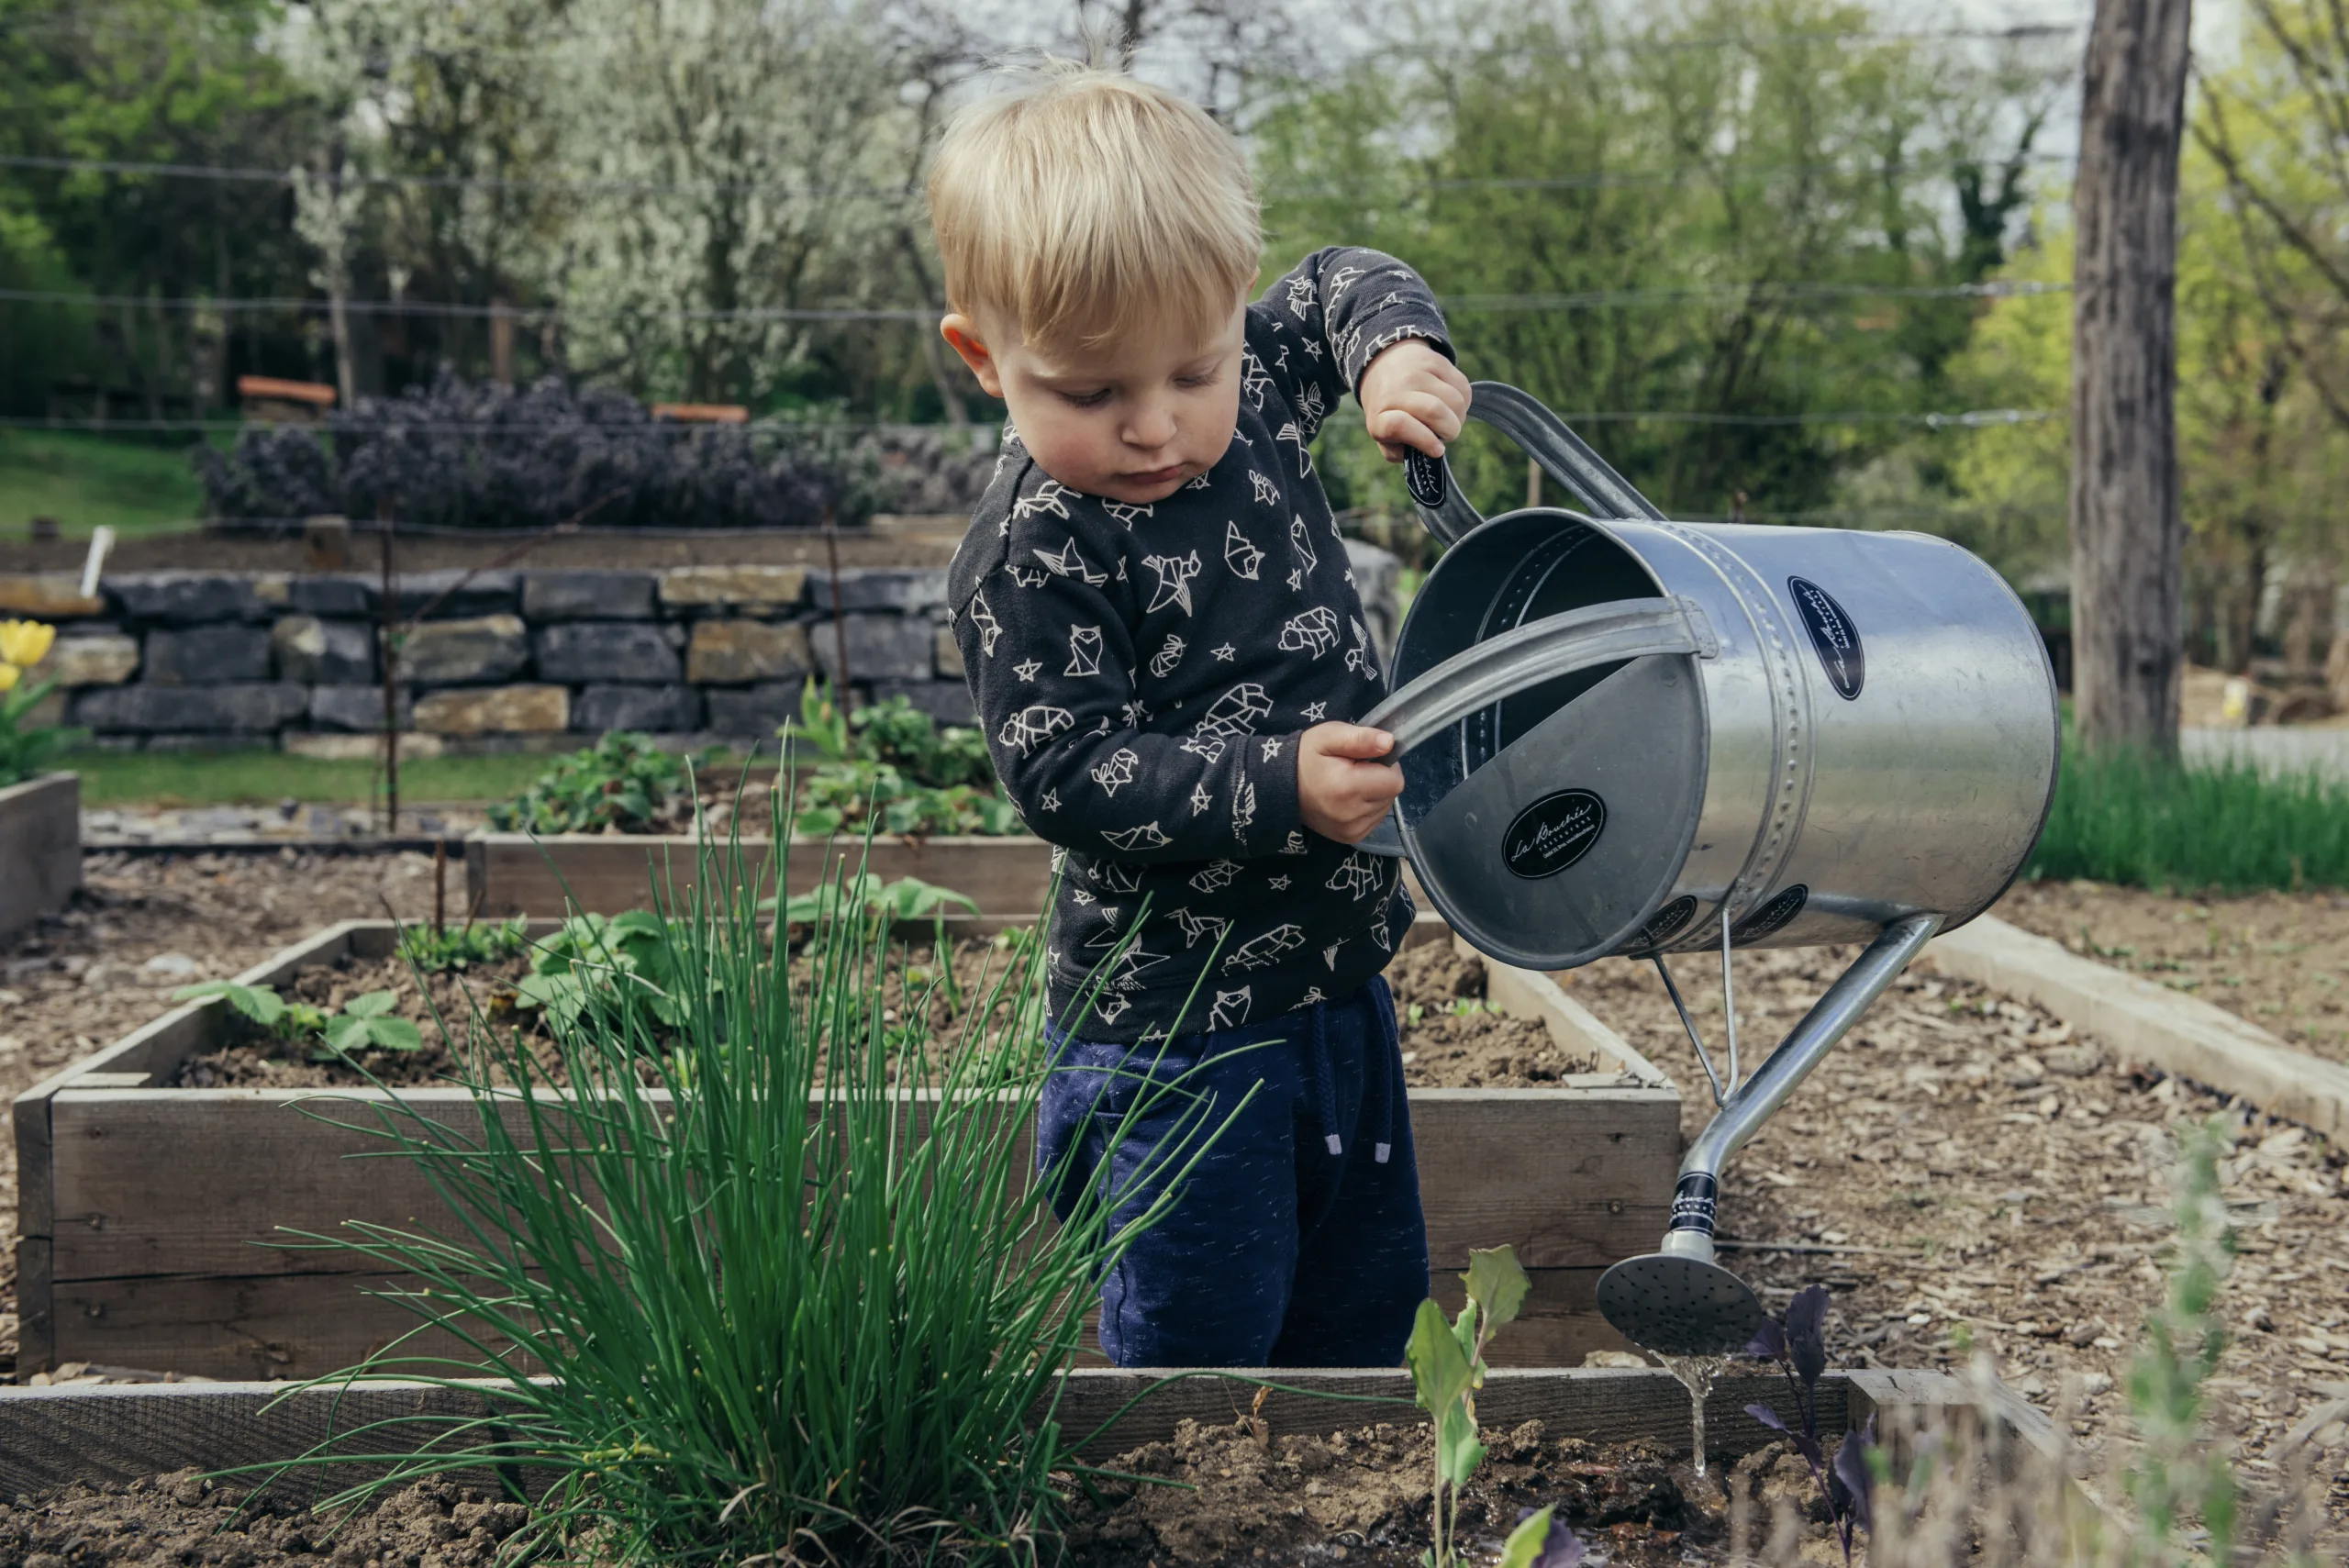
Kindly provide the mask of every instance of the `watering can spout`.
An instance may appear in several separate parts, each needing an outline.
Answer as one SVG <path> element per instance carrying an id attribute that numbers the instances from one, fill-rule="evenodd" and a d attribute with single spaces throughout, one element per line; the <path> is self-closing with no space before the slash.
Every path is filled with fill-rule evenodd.
<path id="1" fill-rule="evenodd" d="M 1730 1087 L 1715 1118 L 1692 1143 L 1682 1162 L 1667 1229 L 1659 1251 L 1616 1263 L 1602 1276 L 1596 1294 L 1603 1316 L 1636 1345 L 1672 1356 L 1733 1354 L 1748 1342 L 1763 1318 L 1761 1304 L 1745 1283 L 1713 1261 L 1720 1167 L 1750 1138 L 1907 966 L 1941 926 L 1943 917 L 1926 912 L 1894 920 L 1827 991 L 1765 1062 L 1742 1084 Z"/>

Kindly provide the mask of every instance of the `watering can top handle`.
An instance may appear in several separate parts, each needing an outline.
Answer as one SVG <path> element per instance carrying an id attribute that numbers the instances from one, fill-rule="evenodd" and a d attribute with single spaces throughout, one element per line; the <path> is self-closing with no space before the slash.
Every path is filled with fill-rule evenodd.
<path id="1" fill-rule="evenodd" d="M 1594 517 L 1663 519 L 1664 515 L 1631 485 L 1545 406 L 1520 389 L 1497 382 L 1479 382 L 1473 384 L 1470 417 L 1483 420 L 1510 437 Z M 1423 524 L 1443 543 L 1453 543 L 1484 520 L 1452 481 L 1447 462 L 1412 450 L 1406 458 L 1406 485 Z"/>
<path id="2" fill-rule="evenodd" d="M 1703 611 L 1690 600 L 1657 597 L 1611 602 L 1544 617 L 1475 644 L 1442 662 L 1377 705 L 1360 722 L 1392 733 L 1397 742 L 1389 761 L 1442 732 L 1458 720 L 1529 684 L 1600 664 L 1653 654 L 1693 654 L 1704 659 L 1719 656 L 1720 642 Z M 1375 854 L 1399 855 L 1403 848 L 1390 818 L 1359 846 Z"/>

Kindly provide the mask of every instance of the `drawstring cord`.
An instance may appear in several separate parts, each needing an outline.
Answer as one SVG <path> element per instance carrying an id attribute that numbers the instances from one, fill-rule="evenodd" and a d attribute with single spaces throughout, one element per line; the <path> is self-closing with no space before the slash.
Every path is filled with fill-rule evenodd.
<path id="1" fill-rule="evenodd" d="M 1399 1031 L 1394 1028 L 1391 991 L 1376 1004 L 1387 1027 L 1384 1033 L 1395 1042 L 1391 1053 L 1378 1062 L 1374 1072 L 1366 1073 L 1365 1096 L 1375 1097 L 1377 1134 L 1374 1146 L 1374 1161 L 1379 1164 L 1387 1164 L 1391 1153 L 1396 1095 L 1401 1074 Z"/>
<path id="2" fill-rule="evenodd" d="M 1333 1084 L 1334 1073 L 1329 1051 L 1326 1025 L 1327 1003 L 1315 1003 L 1309 1010 L 1308 1058 L 1316 1093 L 1317 1107 L 1328 1151 L 1333 1158 L 1343 1154 L 1341 1136 L 1336 1131 L 1337 1118 Z"/>
<path id="3" fill-rule="evenodd" d="M 1343 1140 L 1336 1129 L 1338 1120 L 1334 1085 L 1334 1070 L 1328 1043 L 1326 1021 L 1329 1004 L 1321 1001 L 1309 1008 L 1307 1051 L 1308 1069 L 1312 1077 L 1316 1106 L 1328 1154 L 1334 1158 L 1343 1154 Z M 1381 1165 L 1390 1162 L 1397 1080 L 1399 1075 L 1399 1060 L 1375 1062 L 1365 1062 L 1363 1085 L 1364 1119 L 1378 1129 L 1374 1144 L 1374 1161 Z"/>

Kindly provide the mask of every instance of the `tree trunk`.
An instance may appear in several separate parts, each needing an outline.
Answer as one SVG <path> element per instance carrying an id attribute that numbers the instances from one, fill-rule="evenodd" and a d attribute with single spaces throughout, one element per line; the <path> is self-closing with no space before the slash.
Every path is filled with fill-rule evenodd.
<path id="1" fill-rule="evenodd" d="M 2175 437 L 2175 297 L 2176 199 L 2191 0 L 2098 0 L 2084 65 L 2081 148 L 2074 205 L 2076 233 L 2071 499 L 2076 728 L 2086 745 L 2128 743 L 2176 754 L 2182 659 L 2182 529 Z"/>

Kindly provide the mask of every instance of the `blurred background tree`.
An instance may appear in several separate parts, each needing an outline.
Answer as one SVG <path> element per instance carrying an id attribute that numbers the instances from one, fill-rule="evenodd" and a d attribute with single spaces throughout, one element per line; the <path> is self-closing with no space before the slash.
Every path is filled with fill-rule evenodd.
<path id="1" fill-rule="evenodd" d="M 1470 373 L 1526 386 L 1568 416 L 1629 477 L 1679 516 L 1933 529 L 1981 551 L 2020 582 L 2054 581 L 2065 559 L 2071 183 L 2081 37 L 2076 7 L 1992 27 L 1901 0 L 0 0 L 0 416 L 173 422 L 232 415 L 234 377 L 248 372 L 350 384 L 359 395 L 559 375 L 578 385 L 861 421 L 985 422 L 996 412 L 933 339 L 941 284 L 918 191 L 938 128 L 991 61 L 1093 49 L 1202 98 L 1242 137 L 1260 172 L 1271 274 L 1319 243 L 1367 242 L 1410 260 L 1442 294 Z M 2346 539 L 2328 503 L 2348 441 L 2349 52 L 2311 0 L 2247 0 L 2242 34 L 2199 60 L 2184 193 L 2178 321 L 2190 641 L 2195 658 L 2240 669 L 2263 647 L 2321 645 Z M 1396 475 L 1339 419 L 1319 455 L 1340 504 L 1372 529 L 1416 545 Z M 1460 456 L 1473 495 L 1489 510 L 1526 499 L 1523 459 L 1478 438 Z M 347 218 L 345 340 L 338 350 L 317 224 L 331 195 Z M 0 526 L 15 526 L 7 453 L 26 433 L 0 428 Z M 299 223 L 294 169 L 331 171 Z M 70 462 L 129 450 L 119 433 L 61 451 Z M 189 438 L 178 428 L 139 436 L 164 455 Z"/>

